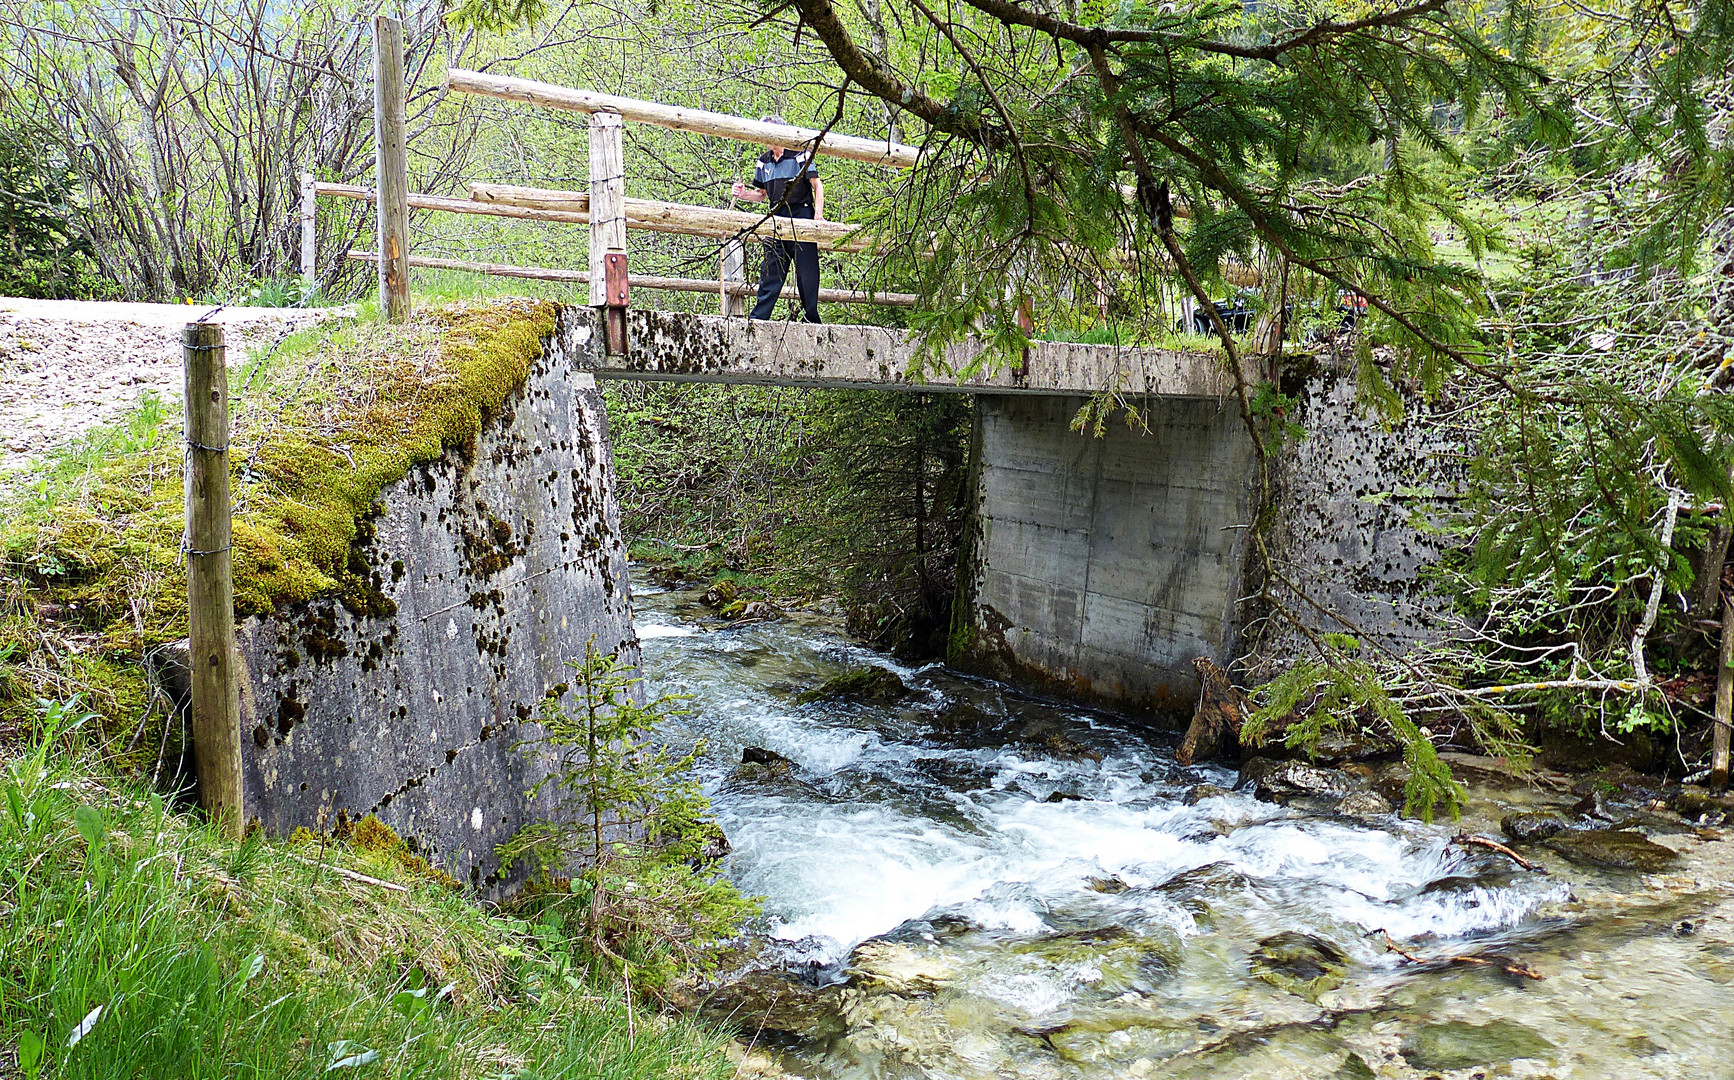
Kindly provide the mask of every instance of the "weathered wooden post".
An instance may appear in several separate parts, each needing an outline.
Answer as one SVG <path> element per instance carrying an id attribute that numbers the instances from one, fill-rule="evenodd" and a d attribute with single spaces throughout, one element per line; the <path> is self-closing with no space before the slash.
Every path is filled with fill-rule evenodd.
<path id="1" fill-rule="evenodd" d="M 1724 595 L 1722 606 L 1722 622 L 1711 763 L 1711 786 L 1724 789 L 1729 782 L 1730 766 L 1730 726 L 1734 719 L 1734 598 Z"/>
<path id="2" fill-rule="evenodd" d="M 726 317 L 738 317 L 747 314 L 745 295 L 728 290 L 728 284 L 746 281 L 744 243 L 738 236 L 724 240 L 721 251 L 719 277 L 722 283 L 721 296 L 721 314 Z"/>
<path id="3" fill-rule="evenodd" d="M 374 20 L 375 116 L 379 304 L 382 317 L 394 322 L 406 321 L 409 313 L 409 240 L 407 162 L 403 44 L 402 26 L 400 20 L 379 14 Z"/>
<path id="4" fill-rule="evenodd" d="M 607 353 L 614 354 L 626 353 L 625 311 L 628 302 L 627 235 L 624 204 L 623 121 L 619 113 L 602 111 L 592 114 L 589 121 L 590 231 L 589 267 L 590 307 L 599 308 L 604 320 Z"/>
<path id="5" fill-rule="evenodd" d="M 316 253 L 316 192 L 314 175 L 308 171 L 300 174 L 300 218 L 301 234 L 300 267 L 304 299 L 311 296 L 317 286 Z"/>
<path id="6" fill-rule="evenodd" d="M 202 321 L 187 324 L 183 332 L 186 440 L 188 449 L 185 477 L 185 522 L 189 612 L 189 657 L 193 743 L 201 804 L 229 839 L 241 838 L 244 823 L 241 788 L 240 706 L 235 649 L 231 560 L 231 507 L 228 464 L 229 423 L 226 354 L 221 326 Z"/>

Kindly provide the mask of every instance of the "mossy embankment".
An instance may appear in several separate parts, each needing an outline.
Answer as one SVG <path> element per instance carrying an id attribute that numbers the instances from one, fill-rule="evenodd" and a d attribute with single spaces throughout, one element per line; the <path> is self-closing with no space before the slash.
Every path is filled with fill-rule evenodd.
<path id="1" fill-rule="evenodd" d="M 524 380 L 554 326 L 559 305 L 544 301 L 505 300 L 437 308 L 398 328 L 354 320 L 297 335 L 266 357 L 230 357 L 236 615 L 262 614 L 321 595 L 337 594 L 350 608 L 374 612 L 388 603 L 352 547 L 366 535 L 382 491 L 414 467 L 449 452 L 472 453 L 482 427 Z M 177 407 L 147 399 L 118 425 L 92 433 L 47 459 L 28 481 L 0 497 L 0 733 L 17 731 L 40 697 L 63 699 L 76 694 L 101 716 L 114 752 L 161 759 L 157 736 L 134 738 L 149 715 L 167 716 L 147 671 L 150 651 L 186 635 L 185 574 L 180 552 L 183 519 L 182 448 Z"/>

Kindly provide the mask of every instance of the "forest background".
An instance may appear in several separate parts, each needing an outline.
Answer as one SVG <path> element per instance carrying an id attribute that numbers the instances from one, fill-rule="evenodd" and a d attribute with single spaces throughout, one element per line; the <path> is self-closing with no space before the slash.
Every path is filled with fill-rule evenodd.
<path id="1" fill-rule="evenodd" d="M 1030 311 L 1036 337 L 1172 343 L 1179 296 L 1230 297 L 1224 268 L 1236 262 L 1266 270 L 1253 307 L 1288 314 L 1288 351 L 1315 354 L 1345 281 L 1373 296 L 1375 309 L 1350 341 L 1329 341 L 1385 420 L 1441 392 L 1476 432 L 1467 488 L 1455 514 L 1427 524 L 1458 539 L 1437 583 L 1472 629 L 1419 660 L 1378 655 L 1348 626 L 1330 627 L 1271 700 L 1352 720 L 1388 708 L 1467 717 L 1470 740 L 1514 751 L 1519 721 L 1539 717 L 1609 734 L 1703 730 L 1734 452 L 1723 380 L 1729 336 L 1729 5 L 1417 5 L 1393 10 L 1245 73 L 1204 48 L 1174 85 L 1195 96 L 1180 144 L 1164 143 L 1158 191 L 1113 125 L 1115 80 L 1143 78 L 1136 109 L 1151 110 L 1150 42 L 1232 40 L 1271 16 L 1299 25 L 1362 13 L 1337 6 L 1066 9 L 1061 19 L 996 4 L 630 4 L 402 4 L 409 72 L 410 189 L 460 196 L 470 180 L 581 188 L 587 181 L 584 118 L 447 93 L 446 67 L 508 72 L 554 83 L 927 144 L 934 164 L 910 174 L 826 159 L 829 216 L 867 224 L 895 242 L 882 258 L 827 258 L 827 283 L 915 290 L 930 298 L 921 314 L 831 309 L 827 318 L 912 324 L 930 343 L 981 325 L 1008 356 L 1023 340 L 1015 309 Z M 366 184 L 372 167 L 371 8 L 338 2 L 285 7 L 170 0 L 112 8 L 9 0 L 0 6 L 0 207 L 9 248 L 0 293 L 121 299 L 307 303 L 364 296 L 371 269 L 342 257 L 372 237 L 366 205 L 322 201 L 317 288 L 298 282 L 297 176 Z M 628 525 L 640 555 L 780 593 L 841 593 L 858 632 L 881 644 L 930 655 L 942 651 L 964 508 L 970 405 L 962 397 L 640 385 L 608 391 Z M 634 125 L 627 128 L 627 189 L 635 196 L 720 206 L 756 148 Z M 573 266 L 582 227 L 418 215 L 417 253 L 529 265 Z M 634 239 L 634 272 L 710 276 L 716 242 L 642 234 Z M 1289 399 L 1273 384 L 1242 388 L 1238 404 L 1263 453 L 1294 437 Z M 1098 88 L 1076 91 L 1099 49 L 1072 27 L 1140 25 L 1120 72 L 1096 64 Z M 422 299 L 560 290 L 417 271 Z M 1291 618 L 1298 593 L 1267 560 L 1260 600 Z M 1268 334 L 1234 335 L 1216 324 L 1219 350 L 1270 349 Z M 700 310 L 710 298 L 662 294 L 655 304 Z M 1137 417 L 1112 397 L 1093 403 L 1093 416 Z M 1168 258 L 1111 258 L 1161 241 Z"/>

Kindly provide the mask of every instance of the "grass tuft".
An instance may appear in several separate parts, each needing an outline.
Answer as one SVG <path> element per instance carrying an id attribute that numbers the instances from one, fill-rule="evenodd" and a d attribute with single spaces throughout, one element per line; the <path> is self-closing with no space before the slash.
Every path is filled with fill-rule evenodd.
<path id="1" fill-rule="evenodd" d="M 684 1021 L 632 1011 L 616 990 L 592 978 L 547 928 L 490 913 L 403 864 L 388 839 L 372 829 L 362 845 L 278 842 L 255 834 L 237 844 L 131 782 L 115 778 L 72 742 L 80 735 L 47 731 L 0 770 L 0 847 L 12 854 L 0 879 L 0 1056 L 24 1076 L 165 1078 L 365 1076 L 418 1077 L 704 1078 L 729 1076 L 725 1037 Z M 402 886 L 402 892 L 341 875 L 338 866 Z M 62 707 L 53 727 L 74 714 Z"/>

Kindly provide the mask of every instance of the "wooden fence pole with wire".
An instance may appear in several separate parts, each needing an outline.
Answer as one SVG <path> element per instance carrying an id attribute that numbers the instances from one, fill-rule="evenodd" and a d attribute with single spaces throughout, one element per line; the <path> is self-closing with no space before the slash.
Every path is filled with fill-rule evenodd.
<path id="1" fill-rule="evenodd" d="M 240 839 L 244 824 L 241 783 L 240 702 L 233 607 L 231 504 L 228 461 L 229 426 L 225 340 L 220 324 L 200 320 L 186 325 L 183 334 L 185 411 L 187 454 L 185 470 L 185 535 L 189 612 L 189 653 L 192 735 L 200 802 L 227 838 Z"/>

